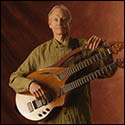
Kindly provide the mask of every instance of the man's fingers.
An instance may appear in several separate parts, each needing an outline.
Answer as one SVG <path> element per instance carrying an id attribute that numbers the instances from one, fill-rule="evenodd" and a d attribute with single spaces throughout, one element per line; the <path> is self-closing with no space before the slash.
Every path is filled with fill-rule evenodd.
<path id="1" fill-rule="evenodd" d="M 95 48 L 97 48 L 102 40 L 103 39 L 99 38 L 95 46 Z"/>
<path id="2" fill-rule="evenodd" d="M 44 97 L 46 100 L 46 97 L 44 93 L 41 89 L 37 89 L 39 90 L 34 90 L 31 94 L 37 98 L 40 99 L 38 98 Z"/>
<path id="3" fill-rule="evenodd" d="M 94 41 L 93 41 L 91 49 L 94 50 L 97 48 L 101 40 L 101 38 L 95 37 Z"/>
<path id="4" fill-rule="evenodd" d="M 95 36 L 96 35 L 93 35 L 88 39 L 87 44 L 89 45 L 92 41 Z"/>
<path id="5" fill-rule="evenodd" d="M 44 92 L 41 87 L 40 85 L 35 82 L 32 82 L 32 83 L 29 88 L 30 93 L 37 98 L 45 97 L 43 98 L 47 99 Z"/>
<path id="6" fill-rule="evenodd" d="M 35 91 L 31 93 L 35 98 L 39 98 L 39 94 Z"/>
<path id="7" fill-rule="evenodd" d="M 39 98 L 43 96 L 43 92 L 42 94 L 41 89 L 39 89 L 35 92 L 38 94 Z"/>
<path id="8" fill-rule="evenodd" d="M 91 49 L 93 45 L 93 41 L 97 38 L 96 37 L 95 35 L 92 35 L 87 42 L 87 45 L 84 47 L 87 49 Z"/>
<path id="9" fill-rule="evenodd" d="M 84 47 L 87 49 L 95 50 L 98 46 L 102 39 L 94 35 L 91 37 L 90 38 L 88 41 L 86 46 Z"/>
<path id="10" fill-rule="evenodd" d="M 45 98 L 46 99 L 47 99 L 43 90 L 41 89 L 39 89 L 39 92 L 40 96 Z"/>

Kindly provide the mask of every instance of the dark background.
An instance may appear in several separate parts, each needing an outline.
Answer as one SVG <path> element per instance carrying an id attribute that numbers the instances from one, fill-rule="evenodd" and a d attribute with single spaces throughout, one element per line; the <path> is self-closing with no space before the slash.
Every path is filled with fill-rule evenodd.
<path id="1" fill-rule="evenodd" d="M 1 8 L 1 69 L 1 124 L 23 124 L 34 123 L 24 118 L 20 115 L 18 113 L 15 109 L 15 93 L 9 86 L 9 77 L 11 73 L 15 71 L 29 54 L 33 48 L 42 43 L 52 38 L 52 33 L 48 26 L 47 21 L 48 21 L 47 17 L 48 13 L 52 7 L 56 4 L 63 4 L 67 6 L 70 10 L 72 14 L 73 18 L 72 26 L 71 31 L 71 36 L 79 38 L 88 38 L 94 34 L 105 39 L 110 42 L 111 41 L 124 41 L 124 1 L 65 1 L 67 2 L 61 1 L 33 1 L 19 1 L 15 2 L 11 1 L 2 1 Z M 93 123 L 98 124 L 124 124 L 124 70 L 119 68 L 112 78 L 108 78 L 100 80 L 96 80 L 92 81 L 91 87 L 92 93 L 92 103 L 93 119 Z M 124 56 L 124 52 L 121 52 L 120 56 Z"/>

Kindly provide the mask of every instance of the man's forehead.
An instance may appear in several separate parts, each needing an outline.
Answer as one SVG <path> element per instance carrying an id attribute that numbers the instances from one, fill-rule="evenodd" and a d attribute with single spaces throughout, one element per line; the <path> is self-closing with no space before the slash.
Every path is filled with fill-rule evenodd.
<path id="1" fill-rule="evenodd" d="M 59 8 L 55 8 L 57 9 L 53 10 L 52 15 L 55 16 L 61 16 L 59 15 L 64 16 L 66 17 L 68 15 L 66 13 L 63 9 Z"/>

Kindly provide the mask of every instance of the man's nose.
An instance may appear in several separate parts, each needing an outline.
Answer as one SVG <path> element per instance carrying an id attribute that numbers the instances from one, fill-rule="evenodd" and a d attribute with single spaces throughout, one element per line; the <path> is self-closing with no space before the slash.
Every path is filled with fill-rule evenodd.
<path id="1" fill-rule="evenodd" d="M 63 24 L 63 20 L 61 19 L 59 20 L 58 21 L 58 25 L 62 26 Z"/>

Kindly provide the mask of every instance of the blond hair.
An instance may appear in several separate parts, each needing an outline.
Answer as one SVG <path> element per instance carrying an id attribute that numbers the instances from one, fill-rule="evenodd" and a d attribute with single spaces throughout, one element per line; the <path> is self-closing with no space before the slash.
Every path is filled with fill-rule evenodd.
<path id="1" fill-rule="evenodd" d="M 72 17 L 71 13 L 67 7 L 62 4 L 58 5 L 55 5 L 50 11 L 48 15 L 48 18 L 50 21 L 51 17 L 51 16 L 54 10 L 58 8 L 63 10 L 67 15 L 69 23 L 71 23 L 72 19 Z"/>

